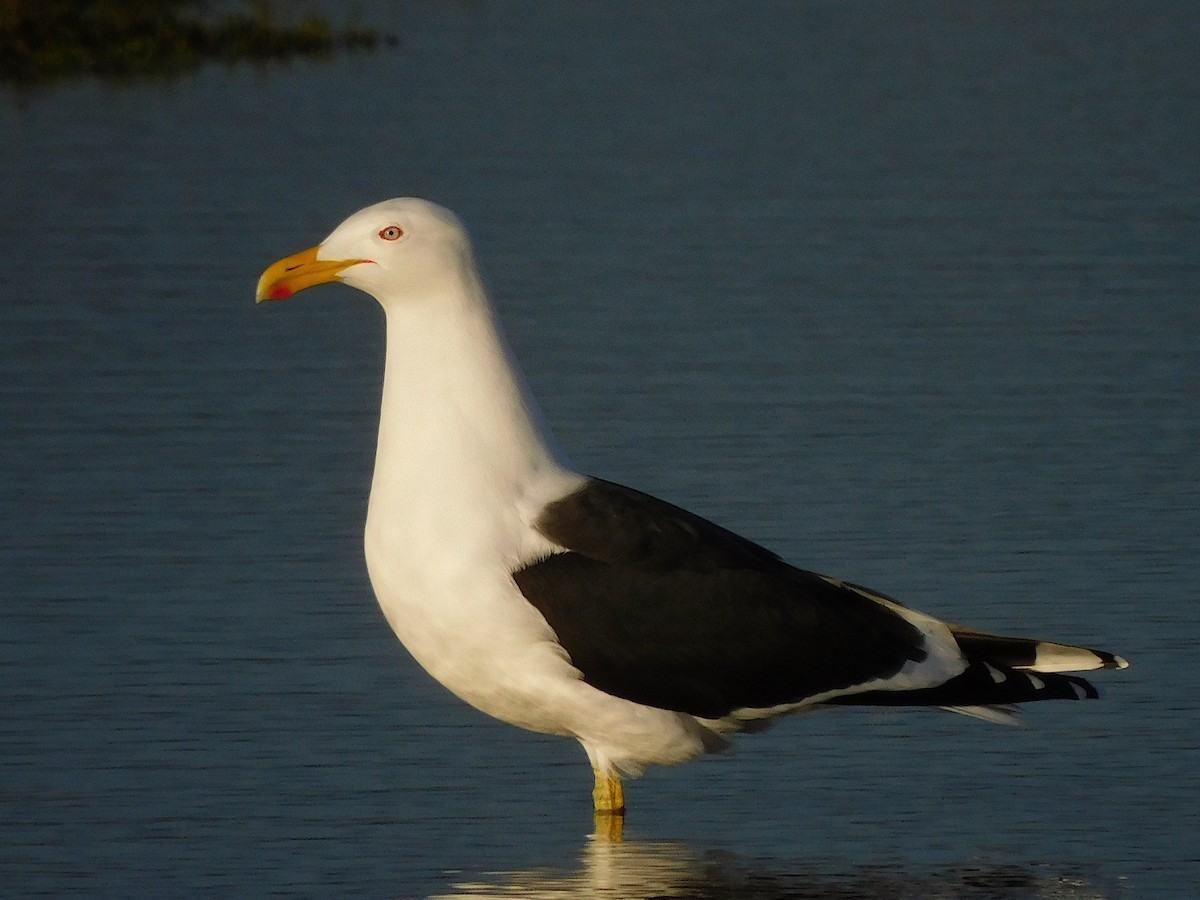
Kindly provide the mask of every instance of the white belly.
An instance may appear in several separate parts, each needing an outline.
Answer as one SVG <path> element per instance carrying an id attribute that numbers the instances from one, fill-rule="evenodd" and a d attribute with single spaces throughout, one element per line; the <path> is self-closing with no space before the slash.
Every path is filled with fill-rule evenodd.
<path id="1" fill-rule="evenodd" d="M 576 737 L 602 760 L 633 773 L 648 764 L 671 764 L 687 761 L 722 742 L 689 715 L 652 708 L 610 696 L 584 683 L 543 617 L 523 596 L 503 566 L 484 568 L 449 559 L 437 566 L 422 552 L 418 566 L 410 553 L 389 546 L 386 538 L 373 533 L 368 519 L 366 546 L 368 568 L 378 601 L 396 635 L 423 668 L 458 697 L 490 716 L 530 731 Z"/>

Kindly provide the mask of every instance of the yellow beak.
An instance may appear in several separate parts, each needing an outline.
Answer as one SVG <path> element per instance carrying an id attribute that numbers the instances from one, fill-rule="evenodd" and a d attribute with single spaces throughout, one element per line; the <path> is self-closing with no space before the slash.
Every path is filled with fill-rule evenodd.
<path id="1" fill-rule="evenodd" d="M 341 272 L 353 265 L 368 261 L 359 259 L 341 260 L 317 260 L 318 247 L 314 247 L 275 262 L 260 277 L 256 292 L 256 302 L 285 299 L 300 291 L 313 286 L 334 281 Z"/>

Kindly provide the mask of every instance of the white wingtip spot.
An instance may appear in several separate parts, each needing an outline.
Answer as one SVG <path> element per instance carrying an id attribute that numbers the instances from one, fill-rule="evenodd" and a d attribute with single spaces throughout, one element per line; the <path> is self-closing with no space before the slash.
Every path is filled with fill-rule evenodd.
<path id="1" fill-rule="evenodd" d="M 1027 673 L 1028 680 L 1035 690 L 1041 690 L 1045 688 L 1045 682 L 1033 675 Z"/>
<path id="2" fill-rule="evenodd" d="M 1088 696 L 1086 691 L 1079 685 L 1071 681 L 1071 687 L 1077 699 L 1087 699 Z"/>
<path id="3" fill-rule="evenodd" d="M 984 665 L 994 682 L 998 684 L 1007 680 L 1007 675 L 995 667 L 985 662 Z"/>

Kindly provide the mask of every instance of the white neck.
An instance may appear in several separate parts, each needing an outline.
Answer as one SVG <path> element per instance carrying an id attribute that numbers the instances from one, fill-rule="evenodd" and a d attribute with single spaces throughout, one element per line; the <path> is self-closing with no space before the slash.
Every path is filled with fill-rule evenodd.
<path id="1" fill-rule="evenodd" d="M 367 554 L 374 581 L 396 567 L 450 570 L 484 560 L 515 567 L 531 552 L 527 539 L 513 539 L 528 529 L 514 528 L 512 519 L 545 502 L 575 479 L 555 457 L 537 427 L 535 410 L 524 391 L 473 267 L 467 265 L 431 295 L 387 303 L 387 348 L 377 452 L 367 522 Z M 447 548 L 453 548 L 454 558 L 446 558 Z"/>

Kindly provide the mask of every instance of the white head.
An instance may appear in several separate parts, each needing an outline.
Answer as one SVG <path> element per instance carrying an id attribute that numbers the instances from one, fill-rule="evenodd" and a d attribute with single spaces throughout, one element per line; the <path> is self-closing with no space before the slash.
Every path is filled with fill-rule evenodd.
<path id="1" fill-rule="evenodd" d="M 305 288 L 337 280 L 369 293 L 384 305 L 410 297 L 438 292 L 452 280 L 457 280 L 473 268 L 469 238 L 461 223 L 450 211 L 427 201 L 413 198 L 387 200 L 358 211 L 339 225 L 320 245 L 285 258 L 271 265 L 260 278 L 256 294 L 258 301 L 284 299 Z"/>

